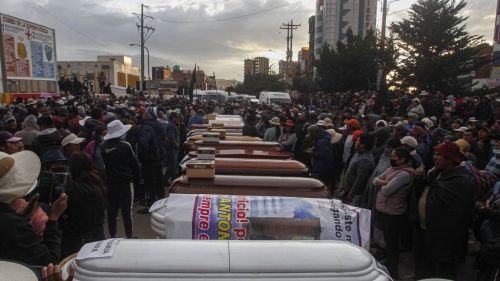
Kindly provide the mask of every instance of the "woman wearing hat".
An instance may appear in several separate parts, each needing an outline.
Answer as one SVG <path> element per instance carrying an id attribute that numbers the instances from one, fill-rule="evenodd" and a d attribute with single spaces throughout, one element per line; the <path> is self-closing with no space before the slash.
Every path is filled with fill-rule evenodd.
<path id="1" fill-rule="evenodd" d="M 33 152 L 27 151 L 23 151 L 10 155 L 0 153 L 0 229 L 3 229 L 0 233 L 0 259 L 9 259 L 23 262 L 30 265 L 37 265 L 44 266 L 50 263 L 57 263 L 60 259 L 60 233 L 58 227 L 58 219 L 65 210 L 67 203 L 67 198 L 66 194 L 62 194 L 51 206 L 43 236 L 40 235 L 35 232 L 27 219 L 32 215 L 32 211 L 38 209 L 36 195 L 25 210 L 25 213 L 21 215 L 17 214 L 10 204 L 17 199 L 25 197 L 34 190 L 41 167 L 40 159 Z"/>
<path id="2" fill-rule="evenodd" d="M 283 127 L 283 131 L 279 138 L 278 137 L 278 142 L 282 151 L 290 152 L 291 153 L 294 151 L 295 145 L 297 141 L 297 137 L 294 128 L 295 128 L 295 124 L 293 120 L 289 119 L 285 122 L 285 126 Z"/>
<path id="3" fill-rule="evenodd" d="M 269 123 L 271 126 L 271 127 L 267 129 L 264 135 L 264 141 L 270 141 L 277 142 L 282 132 L 282 130 L 280 126 L 281 125 L 280 120 L 278 117 L 272 117 L 272 118 L 269 122 Z"/>

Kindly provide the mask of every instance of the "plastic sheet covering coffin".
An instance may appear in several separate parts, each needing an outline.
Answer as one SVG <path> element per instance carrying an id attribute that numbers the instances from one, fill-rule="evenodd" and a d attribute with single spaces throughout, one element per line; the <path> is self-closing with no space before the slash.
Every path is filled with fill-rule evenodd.
<path id="1" fill-rule="evenodd" d="M 254 196 L 239 196 L 204 194 L 172 194 L 152 211 L 152 228 L 160 238 L 175 239 L 218 240 L 336 240 L 345 241 L 369 249 L 370 225 L 370 211 L 344 204 L 340 201 L 335 199 Z"/>

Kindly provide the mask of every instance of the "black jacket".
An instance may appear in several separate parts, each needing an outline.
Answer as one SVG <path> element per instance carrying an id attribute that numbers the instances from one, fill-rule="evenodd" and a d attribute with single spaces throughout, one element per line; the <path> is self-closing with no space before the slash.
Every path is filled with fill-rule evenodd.
<path id="1" fill-rule="evenodd" d="M 65 237 L 81 237 L 87 235 L 93 228 L 102 226 L 104 222 L 104 195 L 100 196 L 98 192 L 94 186 L 88 183 L 78 181 L 71 184 L 66 191 L 68 198 L 67 208 L 62 223 L 62 235 Z"/>
<path id="2" fill-rule="evenodd" d="M 137 183 L 139 180 L 139 171 L 138 164 L 131 146 L 126 142 L 119 139 L 111 139 L 101 143 L 101 152 L 105 164 L 106 176 L 106 181 L 109 183 L 115 183 L 132 182 Z"/>
<path id="3" fill-rule="evenodd" d="M 243 136 L 258 137 L 259 137 L 259 134 L 257 129 L 256 126 L 248 123 L 245 123 L 244 127 L 243 125 L 242 134 Z"/>
<path id="4" fill-rule="evenodd" d="M 164 129 L 158 121 L 154 120 L 144 120 L 141 128 L 139 136 L 138 151 L 137 150 L 138 157 L 142 165 L 160 166 L 166 162 L 167 156 L 167 152 L 166 133 Z"/>
<path id="5" fill-rule="evenodd" d="M 471 178 L 464 167 L 460 166 L 452 170 L 436 174 L 429 172 L 430 178 L 430 189 L 427 196 L 426 209 L 426 225 L 427 231 L 425 242 L 426 249 L 433 259 L 444 262 L 454 263 L 464 261 L 467 252 L 468 242 L 468 230 L 471 225 L 475 195 L 474 185 Z"/>
<path id="6" fill-rule="evenodd" d="M 58 229 L 57 221 L 47 221 L 43 237 L 35 233 L 27 219 L 16 214 L 14 210 L 4 203 L 0 203 L 0 259 L 9 259 L 23 262 L 30 265 L 46 266 L 50 263 L 56 264 L 59 262 L 61 249 L 60 244 L 61 235 Z"/>

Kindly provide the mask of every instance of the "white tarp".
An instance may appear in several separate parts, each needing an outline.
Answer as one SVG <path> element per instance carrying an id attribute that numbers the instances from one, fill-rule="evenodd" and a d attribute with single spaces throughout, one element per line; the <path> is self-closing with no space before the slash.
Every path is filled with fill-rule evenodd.
<path id="1" fill-rule="evenodd" d="M 370 211 L 347 205 L 336 199 L 301 198 L 287 197 L 241 196 L 201 194 L 197 195 L 183 194 L 171 194 L 167 201 L 163 203 L 167 207 L 161 210 L 165 212 L 165 233 L 167 239 L 231 240 L 340 240 L 350 242 L 368 249 L 370 236 Z"/>

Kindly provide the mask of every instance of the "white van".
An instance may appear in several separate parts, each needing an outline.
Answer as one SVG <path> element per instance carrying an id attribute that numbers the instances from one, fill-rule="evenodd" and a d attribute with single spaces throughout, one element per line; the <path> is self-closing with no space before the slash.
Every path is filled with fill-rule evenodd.
<path id="1" fill-rule="evenodd" d="M 287 280 L 303 281 L 307 280 L 380 281 L 392 280 L 384 270 L 366 250 L 348 243 L 336 241 L 230 241 L 156 240 L 132 240 L 122 239 L 111 244 L 105 241 L 100 243 L 111 247 L 96 247 L 96 243 L 86 244 L 77 255 L 62 266 L 63 276 L 67 274 L 69 266 L 73 265 L 76 270 L 74 281 L 109 281 L 146 280 L 150 281 L 169 280 Z"/>
<path id="2" fill-rule="evenodd" d="M 289 94 L 285 92 L 272 92 L 262 91 L 260 94 L 259 99 L 260 103 L 265 104 L 271 105 L 272 104 L 292 104 L 291 99 Z"/>

